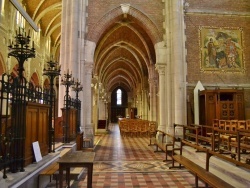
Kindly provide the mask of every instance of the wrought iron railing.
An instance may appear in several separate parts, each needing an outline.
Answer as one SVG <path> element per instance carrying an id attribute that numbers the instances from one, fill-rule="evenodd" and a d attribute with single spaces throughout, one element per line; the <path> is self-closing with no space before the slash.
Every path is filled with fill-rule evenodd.
<path id="1" fill-rule="evenodd" d="M 26 129 L 26 110 L 27 102 L 46 104 L 50 104 L 49 97 L 50 93 L 40 87 L 34 87 L 31 83 L 27 82 L 24 77 L 19 78 L 19 77 L 14 78 L 13 76 L 7 74 L 3 74 L 0 83 L 0 123 L 0 170 L 3 170 L 3 178 L 7 177 L 6 173 L 8 168 L 11 173 L 19 171 L 24 171 L 24 160 Z"/>

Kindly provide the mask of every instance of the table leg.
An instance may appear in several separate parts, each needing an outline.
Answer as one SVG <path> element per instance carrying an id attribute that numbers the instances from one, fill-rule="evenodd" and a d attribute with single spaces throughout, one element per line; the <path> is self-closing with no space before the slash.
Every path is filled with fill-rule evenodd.
<path id="1" fill-rule="evenodd" d="M 87 184 L 87 188 L 92 188 L 92 182 L 93 168 L 93 163 L 88 166 L 88 171 Z"/>
<path id="2" fill-rule="evenodd" d="M 59 167 L 59 188 L 62 188 L 63 186 L 63 169 Z"/>
<path id="3" fill-rule="evenodd" d="M 66 181 L 69 188 L 70 186 L 70 168 L 66 168 Z"/>

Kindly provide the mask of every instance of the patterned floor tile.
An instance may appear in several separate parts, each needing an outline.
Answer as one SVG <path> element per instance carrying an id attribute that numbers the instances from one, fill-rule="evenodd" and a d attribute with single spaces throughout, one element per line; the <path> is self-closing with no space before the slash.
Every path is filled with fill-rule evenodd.
<path id="1" fill-rule="evenodd" d="M 109 133 L 102 136 L 98 136 L 99 140 L 95 150 L 96 153 L 94 165 L 93 180 L 93 188 L 153 188 L 151 187 L 158 188 L 166 187 L 177 188 L 189 188 L 194 187 L 195 180 L 193 175 L 184 169 L 178 169 L 170 170 L 167 164 L 163 160 L 166 154 L 159 152 L 155 152 L 154 146 L 149 146 L 149 137 L 122 137 L 119 133 L 119 129 L 117 124 L 111 124 L 109 127 Z M 87 178 L 80 180 L 77 187 L 82 188 L 87 186 Z M 199 186 L 204 186 L 203 182 L 199 182 Z"/>

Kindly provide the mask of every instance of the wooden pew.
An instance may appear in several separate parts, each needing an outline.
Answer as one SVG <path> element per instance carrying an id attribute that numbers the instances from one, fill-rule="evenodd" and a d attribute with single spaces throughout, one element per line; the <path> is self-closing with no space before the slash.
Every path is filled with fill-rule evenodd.
<path id="1" fill-rule="evenodd" d="M 220 153 L 227 152 L 231 152 L 231 148 L 229 143 L 231 139 L 232 138 L 236 138 L 237 136 L 237 132 L 235 131 L 226 130 L 218 128 L 214 128 L 214 134 L 217 134 L 218 136 L 218 145 L 219 151 Z M 225 142 L 225 137 L 224 137 L 222 141 L 222 136 L 224 136 L 226 135 L 227 137 L 227 141 L 228 139 L 226 146 L 224 142 Z M 222 146 L 224 147 L 221 147 Z"/>
<path id="2" fill-rule="evenodd" d="M 166 133 L 160 130 L 157 130 L 157 132 L 155 140 L 156 151 L 154 152 L 158 152 L 160 150 L 158 150 L 160 147 L 161 151 L 165 152 L 166 156 L 165 154 L 165 160 L 163 161 L 170 161 L 173 159 L 168 159 L 168 156 L 172 157 L 172 151 L 174 147 L 176 139 L 175 138 L 173 135 Z M 162 138 L 159 141 L 157 137 L 158 136 Z"/>
<path id="3" fill-rule="evenodd" d="M 198 146 L 198 132 L 202 131 L 200 129 L 202 128 L 195 126 L 183 125 L 183 138 L 186 140 L 192 141 L 196 143 Z"/>
<path id="4" fill-rule="evenodd" d="M 37 188 L 41 187 L 40 186 L 40 180 L 41 176 L 49 176 L 50 178 L 50 183 L 52 179 L 52 176 L 56 181 L 56 187 L 58 187 L 58 180 L 59 172 L 58 174 L 59 169 L 59 165 L 57 161 L 54 161 L 46 167 L 40 172 L 39 171 L 37 182 Z M 81 173 L 82 173 L 84 169 L 82 168 L 75 168 L 70 170 L 71 171 L 70 174 L 71 174 L 70 179 L 74 179 L 76 180 Z M 66 148 L 61 151 L 60 156 L 61 157 L 71 150 L 70 148 Z"/>
<path id="5" fill-rule="evenodd" d="M 187 168 L 190 172 L 194 174 L 195 178 L 195 184 L 196 188 L 198 188 L 198 179 L 200 179 L 206 183 L 206 188 L 209 185 L 213 187 L 222 188 L 228 187 L 226 188 L 232 188 L 233 186 L 221 179 L 217 176 L 210 172 L 209 171 L 209 159 L 210 158 L 206 157 L 206 169 L 198 165 L 194 162 L 190 160 L 182 155 L 182 148 L 184 145 L 188 145 L 197 149 L 197 150 L 201 150 L 206 151 L 207 155 L 209 150 L 207 149 L 191 143 L 185 140 L 181 140 L 181 147 L 179 148 L 174 148 L 173 151 L 172 157 L 173 161 L 172 164 L 172 168 L 175 167 L 174 164 L 175 161 L 179 163 L 179 168 L 181 168 L 181 164 L 182 165 Z M 180 154 L 176 154 L 175 152 L 176 150 L 180 150 Z"/>
<path id="6" fill-rule="evenodd" d="M 237 154 L 237 158 L 238 161 L 241 161 L 241 151 L 246 152 L 246 151 L 250 151 L 250 143 L 249 145 L 250 139 L 250 130 L 237 129 L 237 137 L 236 141 L 232 142 L 230 138 L 229 141 L 229 147 L 231 152 L 231 147 L 234 147 L 235 149 L 235 154 L 232 152 L 232 158 L 234 158 L 236 159 L 234 156 Z M 246 163 L 250 165 L 250 160 L 248 157 L 246 160 Z"/>
<path id="7" fill-rule="evenodd" d="M 53 163 L 40 172 L 38 176 L 37 187 L 39 188 L 40 182 L 40 177 L 43 176 L 49 176 L 50 178 L 50 183 L 52 178 L 52 177 L 59 169 L 59 164 L 56 162 Z M 58 181 L 56 179 L 56 188 L 57 186 Z"/>
<path id="8" fill-rule="evenodd" d="M 214 128 L 210 126 L 205 125 L 193 124 L 190 126 L 199 127 L 199 131 L 196 131 L 197 137 L 197 141 L 198 139 L 197 144 L 200 145 L 205 145 L 201 143 L 203 142 L 208 143 L 211 147 L 212 150 L 215 151 L 217 145 L 218 148 L 218 144 L 219 140 L 218 135 L 214 133 Z M 210 131 L 208 134 L 208 130 Z M 212 133 L 211 131 L 212 129 Z"/>

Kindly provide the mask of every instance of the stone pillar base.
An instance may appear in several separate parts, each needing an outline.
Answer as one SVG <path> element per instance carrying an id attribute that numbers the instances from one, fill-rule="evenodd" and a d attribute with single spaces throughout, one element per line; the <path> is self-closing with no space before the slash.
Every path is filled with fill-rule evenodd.
<path id="1" fill-rule="evenodd" d="M 92 147 L 93 149 L 94 145 L 94 125 L 92 122 L 91 124 L 87 124 L 85 127 L 84 133 L 84 137 L 90 139 L 90 142 L 89 147 Z"/>

